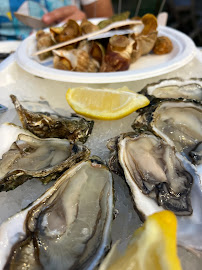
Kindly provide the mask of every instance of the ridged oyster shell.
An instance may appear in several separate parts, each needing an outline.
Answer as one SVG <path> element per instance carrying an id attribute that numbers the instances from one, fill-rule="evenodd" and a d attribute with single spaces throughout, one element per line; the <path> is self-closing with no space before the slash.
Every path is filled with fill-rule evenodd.
<path id="1" fill-rule="evenodd" d="M 201 210 L 202 198 L 202 191 L 200 185 L 200 180 L 195 168 L 190 162 L 173 148 L 167 144 L 161 139 L 150 133 L 140 133 L 136 129 L 136 133 L 127 133 L 111 139 L 108 143 L 108 147 L 111 152 L 111 156 L 109 162 L 110 169 L 124 178 L 129 186 L 136 208 L 143 220 L 147 216 L 164 209 L 168 209 L 174 211 L 178 218 L 178 243 L 186 248 L 202 250 L 202 214 Z M 144 140 L 148 137 L 157 142 L 155 148 L 149 144 Z M 142 140 L 141 145 L 137 142 Z M 156 151 L 152 152 L 152 147 Z M 179 215 L 181 210 L 182 215 Z"/>
<path id="2" fill-rule="evenodd" d="M 22 124 L 24 128 L 28 130 L 37 136 L 41 138 L 56 138 L 67 139 L 71 141 L 80 141 L 85 143 L 92 131 L 94 122 L 92 121 L 88 121 L 83 118 L 79 117 L 75 115 L 71 117 L 64 117 L 59 115 L 43 112 L 45 113 L 37 112 L 39 113 L 29 111 L 23 107 L 15 96 L 11 95 L 11 99 L 14 105 L 19 117 Z"/>
<path id="3" fill-rule="evenodd" d="M 0 191 L 7 191 L 15 188 L 31 178 L 36 178 L 45 183 L 55 179 L 65 170 L 80 161 L 89 157 L 90 152 L 86 146 L 68 142 L 68 140 L 55 138 L 40 139 L 24 129 L 11 124 L 4 124 L 0 126 L 0 130 L 1 136 L 5 138 L 2 142 L 4 146 L 1 153 L 2 159 L 0 159 Z"/>
<path id="4" fill-rule="evenodd" d="M 112 177 L 110 172 L 101 162 L 94 159 L 81 162 L 65 172 L 55 183 L 53 187 L 48 190 L 36 201 L 26 209 L 12 217 L 1 225 L 0 230 L 0 269 L 4 268 L 9 269 L 21 269 L 29 266 L 29 269 L 47 269 L 51 270 L 84 269 L 94 269 L 106 251 L 109 246 L 113 207 L 113 198 Z"/>
<path id="5" fill-rule="evenodd" d="M 152 214 L 155 211 L 166 209 L 173 211 L 177 215 L 188 215 L 192 214 L 192 208 L 190 202 L 190 192 L 193 181 L 193 177 L 186 169 L 183 164 L 181 156 L 176 153 L 175 149 L 159 138 L 150 133 L 134 134 L 130 133 L 128 134 L 124 134 L 110 141 L 108 146 L 112 153 L 109 163 L 110 169 L 124 177 L 130 187 L 134 201 L 139 212 L 145 216 Z M 117 161 L 119 165 L 117 168 Z M 116 164 L 114 161 L 117 159 Z"/>
<path id="6" fill-rule="evenodd" d="M 160 80 L 159 82 L 146 85 L 140 92 L 141 94 L 146 95 L 149 99 L 153 98 L 153 97 L 162 99 L 166 98 L 179 99 L 177 98 L 190 99 L 195 100 L 202 101 L 202 79 L 198 78 L 192 78 L 188 80 L 184 80 L 180 78 L 170 78 L 172 79 Z"/>
<path id="7" fill-rule="evenodd" d="M 187 100 L 174 100 L 166 99 L 164 100 L 154 99 L 149 106 L 139 110 L 139 115 L 132 124 L 132 128 L 136 129 L 149 130 L 162 138 L 169 144 L 176 147 L 177 151 L 182 152 L 187 155 L 202 139 L 202 106 L 200 102 L 193 101 Z"/>

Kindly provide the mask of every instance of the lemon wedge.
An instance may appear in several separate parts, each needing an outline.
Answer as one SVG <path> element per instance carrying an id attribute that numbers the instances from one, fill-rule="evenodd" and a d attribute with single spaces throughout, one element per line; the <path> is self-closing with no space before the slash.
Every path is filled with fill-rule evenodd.
<path id="1" fill-rule="evenodd" d="M 67 90 L 66 97 L 67 101 L 74 111 L 81 115 L 96 119 L 109 120 L 119 119 L 126 116 L 140 108 L 149 105 L 149 100 L 143 95 L 135 93 L 127 88 L 128 87 L 124 87 L 117 89 L 96 89 L 85 87 L 79 87 L 77 88 L 70 88 Z"/>
<path id="2" fill-rule="evenodd" d="M 113 270 L 175 270 L 182 270 L 181 266 L 180 261 L 177 255 L 176 233 L 177 225 L 177 221 L 175 215 L 170 211 L 165 210 L 154 214 L 148 217 L 144 225 L 135 232 L 133 237 L 126 250 L 125 254 L 115 259 L 113 258 L 114 262 L 110 265 L 109 260 L 106 264 L 110 266 L 105 267 L 104 268 L 104 264 L 100 269 Z"/>

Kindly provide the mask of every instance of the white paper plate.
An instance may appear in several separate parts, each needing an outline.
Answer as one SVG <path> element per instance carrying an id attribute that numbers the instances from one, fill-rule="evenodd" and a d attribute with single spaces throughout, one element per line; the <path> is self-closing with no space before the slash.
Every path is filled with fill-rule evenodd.
<path id="1" fill-rule="evenodd" d="M 11 53 L 16 51 L 19 46 L 22 42 L 23 41 L 16 41 L 18 40 L 14 41 L 13 40 L 11 41 L 1 41 L 0 44 L 0 52 L 3 53 Z"/>
<path id="2" fill-rule="evenodd" d="M 177 69 L 183 66 L 193 59 L 196 51 L 195 45 L 189 37 L 178 31 L 168 27 L 159 26 L 158 28 L 159 36 L 168 36 L 172 41 L 173 45 L 173 49 L 171 53 L 163 55 L 158 55 L 150 54 L 143 56 L 130 66 L 130 70 L 117 72 L 99 73 L 91 73 L 67 71 L 55 69 L 52 66 L 52 60 L 50 59 L 42 64 L 37 57 L 32 57 L 32 55 L 36 50 L 36 46 L 35 33 L 23 41 L 19 47 L 16 54 L 16 60 L 20 67 L 26 71 L 34 75 L 53 80 L 69 82 L 80 83 L 111 83 L 131 81 L 140 80 L 164 74 Z M 96 21 L 94 18 L 94 24 Z"/>

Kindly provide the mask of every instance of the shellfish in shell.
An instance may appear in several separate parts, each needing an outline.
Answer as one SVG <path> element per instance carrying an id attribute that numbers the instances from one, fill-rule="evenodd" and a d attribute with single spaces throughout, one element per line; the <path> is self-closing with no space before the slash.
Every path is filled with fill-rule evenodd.
<path id="1" fill-rule="evenodd" d="M 94 159 L 81 162 L 65 172 L 55 183 L 51 188 L 47 190 L 44 194 L 31 205 L 2 224 L 0 228 L 0 269 L 21 269 L 25 268 L 34 269 L 64 270 L 73 269 L 94 269 L 101 259 L 109 247 L 110 241 L 110 232 L 113 213 L 113 199 L 112 176 L 108 169 L 98 160 Z"/>
<path id="2" fill-rule="evenodd" d="M 0 159 L 0 191 L 7 191 L 13 189 L 22 184 L 29 179 L 36 178 L 45 183 L 47 183 L 54 180 L 66 170 L 78 162 L 89 157 L 90 152 L 86 146 L 68 142 L 68 140 L 55 138 L 40 139 L 24 129 L 11 124 L 5 124 L 0 127 L 1 137 L 4 137 L 4 146 L 1 150 L 2 159 Z M 7 134 L 8 139 L 3 135 Z"/>
<path id="3" fill-rule="evenodd" d="M 162 99 L 166 98 L 179 99 L 177 98 L 190 99 L 195 100 L 202 101 L 202 79 L 192 78 L 188 80 L 184 80 L 180 78 L 170 78 L 172 79 L 160 80 L 159 82 L 150 84 L 144 87 L 140 92 L 141 94 L 145 95 L 149 98 L 155 97 L 158 98 Z"/>
<path id="4" fill-rule="evenodd" d="M 156 134 L 165 140 L 169 144 L 176 147 L 178 152 L 182 152 L 188 156 L 188 154 L 202 139 L 202 106 L 200 102 L 193 101 L 187 100 L 172 100 L 166 99 L 164 100 L 154 99 L 149 106 L 139 110 L 139 114 L 131 126 L 135 129 L 137 128 L 149 130 Z"/>
<path id="5" fill-rule="evenodd" d="M 112 153 L 109 163 L 110 168 L 115 172 L 119 174 L 123 177 L 125 176 L 126 181 L 131 188 L 133 197 L 137 208 L 139 212 L 146 216 L 152 214 L 151 209 L 156 205 L 156 210 L 161 211 L 159 210 L 167 209 L 172 211 L 177 215 L 188 215 L 192 214 L 192 208 L 190 202 L 190 192 L 193 181 L 193 177 L 186 169 L 183 165 L 182 159 L 176 152 L 174 148 L 164 142 L 164 141 L 150 133 L 145 133 L 138 135 L 132 134 L 124 134 L 109 142 L 109 149 L 116 149 Z M 116 167 L 115 159 L 117 159 L 122 169 Z M 147 200 L 142 198 L 146 196 Z"/>
<path id="6" fill-rule="evenodd" d="M 16 96 L 10 95 L 11 99 L 14 105 L 19 117 L 22 124 L 24 128 L 28 130 L 40 138 L 56 138 L 67 139 L 71 141 L 81 141 L 83 144 L 87 140 L 92 131 L 94 123 L 93 121 L 88 121 L 85 119 L 74 115 L 70 117 L 64 117 L 60 115 L 55 114 L 46 112 L 40 113 L 42 112 L 32 112 L 26 109 L 21 105 Z"/>
<path id="7" fill-rule="evenodd" d="M 178 244 L 182 245 L 187 248 L 193 249 L 202 250 L 202 214 L 201 210 L 202 198 L 202 193 L 200 185 L 200 180 L 195 168 L 189 161 L 168 144 L 158 137 L 150 133 L 139 133 L 136 129 L 136 133 L 123 134 L 109 141 L 108 146 L 111 152 L 111 156 L 109 162 L 110 169 L 124 178 L 130 189 L 136 208 L 143 219 L 156 212 L 166 209 L 173 211 L 178 217 Z"/>

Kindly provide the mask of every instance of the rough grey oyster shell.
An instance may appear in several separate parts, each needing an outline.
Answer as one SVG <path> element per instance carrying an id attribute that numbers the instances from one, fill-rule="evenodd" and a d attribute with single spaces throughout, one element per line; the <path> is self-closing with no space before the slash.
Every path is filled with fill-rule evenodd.
<path id="1" fill-rule="evenodd" d="M 45 183 L 55 179 L 64 172 L 67 168 L 69 168 L 78 162 L 89 157 L 90 152 L 86 146 L 80 144 L 72 143 L 64 139 L 54 138 L 40 139 L 24 129 L 11 124 L 5 124 L 0 127 L 0 133 L 7 133 L 8 141 L 8 146 L 4 145 L 2 159 L 0 159 L 0 191 L 7 191 L 15 188 L 31 178 L 36 178 Z"/>
<path id="2" fill-rule="evenodd" d="M 140 216 L 144 220 L 149 215 L 162 210 L 165 208 L 172 210 L 177 214 L 182 210 L 182 214 L 189 214 L 191 215 L 177 215 L 178 223 L 178 230 L 177 232 L 178 244 L 192 250 L 195 249 L 202 251 L 202 214 L 201 210 L 202 200 L 202 191 L 200 179 L 195 167 L 183 156 L 175 151 L 174 148 L 168 145 L 159 138 L 153 135 L 145 133 L 139 136 L 139 131 L 135 130 L 136 134 L 123 134 L 119 137 L 115 137 L 109 142 L 108 146 L 111 152 L 111 156 L 109 161 L 109 165 L 112 171 L 123 176 L 129 186 L 137 210 Z M 151 136 L 157 143 L 157 147 L 153 147 L 158 151 L 154 156 L 150 149 L 147 143 L 140 144 L 133 150 L 131 146 L 138 136 L 141 138 L 147 136 Z M 170 180 L 164 183 L 164 179 L 168 176 Z M 163 156 L 161 155 L 165 146 L 166 151 Z M 132 169 L 134 165 L 138 168 L 134 172 Z M 176 153 L 176 157 L 173 164 L 172 159 Z M 139 181 L 140 177 L 144 177 L 143 182 Z M 177 169 L 177 171 L 173 170 L 174 165 Z M 155 173 L 157 177 L 156 182 L 154 177 Z M 180 170 L 184 167 L 184 173 Z M 129 149 L 128 154 L 125 149 Z M 127 147 L 126 146 L 129 141 L 129 146 Z M 184 181 L 183 179 L 186 179 L 186 174 L 188 178 Z M 133 180 L 137 178 L 138 182 Z M 178 198 L 180 202 L 176 202 Z M 138 161 L 140 157 L 142 160 Z M 145 151 L 149 149 L 149 152 Z M 155 162 L 155 156 L 157 159 Z M 156 199 L 152 198 L 156 196 Z"/>
<path id="3" fill-rule="evenodd" d="M 188 156 L 190 151 L 202 140 L 202 106 L 201 102 L 186 100 L 177 100 L 167 99 L 163 100 L 157 99 L 153 99 L 149 106 L 148 106 L 139 110 L 139 114 L 133 123 L 132 126 L 133 129 L 149 130 L 156 134 L 165 140 L 169 144 L 176 147 L 178 152 L 182 152 Z"/>
<path id="4" fill-rule="evenodd" d="M 109 162 L 109 166 L 111 170 L 120 175 L 125 179 L 131 190 L 136 207 L 143 216 L 147 216 L 153 213 L 153 208 L 158 211 L 160 210 L 167 209 L 172 211 L 177 215 L 188 215 L 192 214 L 192 209 L 190 201 L 190 193 L 193 180 L 193 176 L 186 169 L 183 163 L 181 156 L 176 152 L 174 148 L 169 145 L 159 138 L 150 133 L 144 133 L 136 135 L 135 133 L 125 133 L 109 141 L 108 147 L 111 151 L 111 156 Z"/>
<path id="5" fill-rule="evenodd" d="M 192 78 L 188 80 L 184 80 L 180 78 L 170 78 L 172 79 L 167 79 L 161 80 L 156 83 L 149 84 L 144 87 L 140 92 L 141 94 L 145 95 L 150 99 L 154 98 L 153 97 L 162 99 L 166 98 L 179 99 L 177 98 L 190 99 L 195 100 L 202 101 L 202 79 L 196 78 Z"/>
<path id="6" fill-rule="evenodd" d="M 67 171 L 56 181 L 54 185 L 29 207 L 9 219 L 0 226 L 0 269 L 23 269 L 23 267 L 31 269 L 65 270 L 72 269 L 94 269 L 109 247 L 111 223 L 113 218 L 113 197 L 112 176 L 108 169 L 101 162 L 95 160 L 82 161 Z"/>
<path id="7" fill-rule="evenodd" d="M 190 150 L 189 156 L 191 157 L 192 161 L 195 165 L 202 165 L 202 142 L 199 142 L 194 149 L 193 148 L 191 152 Z"/>
<path id="8" fill-rule="evenodd" d="M 37 136 L 41 138 L 56 138 L 67 139 L 71 141 L 80 141 L 85 143 L 89 135 L 91 134 L 94 122 L 92 121 L 88 121 L 83 118 L 79 117 L 75 115 L 71 117 L 64 117 L 59 115 L 47 113 L 36 113 L 25 109 L 14 95 L 10 95 L 11 99 L 14 105 L 19 117 L 22 124 L 24 128 L 28 130 Z"/>

